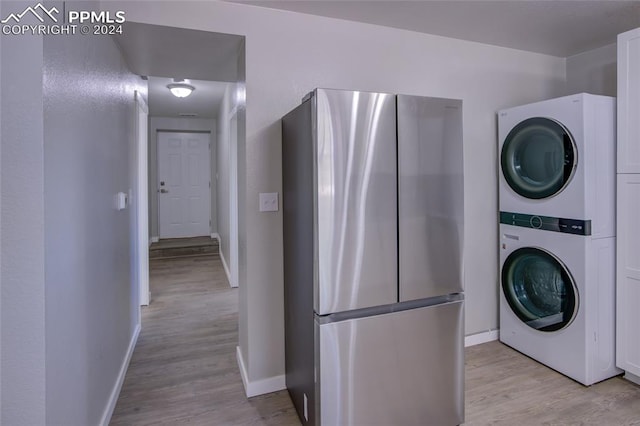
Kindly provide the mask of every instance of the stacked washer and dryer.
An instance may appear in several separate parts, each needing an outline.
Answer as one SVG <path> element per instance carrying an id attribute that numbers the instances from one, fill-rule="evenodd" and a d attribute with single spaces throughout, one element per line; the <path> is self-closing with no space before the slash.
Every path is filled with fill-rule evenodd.
<path id="1" fill-rule="evenodd" d="M 499 181 L 501 290 L 500 295 L 500 341 L 586 386 L 620 373 L 615 364 L 615 98 L 585 94 L 578 94 L 499 111 Z"/>

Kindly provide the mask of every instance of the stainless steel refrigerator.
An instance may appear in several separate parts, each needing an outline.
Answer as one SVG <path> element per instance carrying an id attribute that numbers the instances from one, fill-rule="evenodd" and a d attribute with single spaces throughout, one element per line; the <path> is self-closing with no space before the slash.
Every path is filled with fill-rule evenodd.
<path id="1" fill-rule="evenodd" d="M 464 422 L 463 283 L 463 189 L 462 104 L 460 100 L 338 90 L 316 89 L 282 120 L 286 384 L 302 423 L 328 426 L 351 425 L 455 425 Z"/>

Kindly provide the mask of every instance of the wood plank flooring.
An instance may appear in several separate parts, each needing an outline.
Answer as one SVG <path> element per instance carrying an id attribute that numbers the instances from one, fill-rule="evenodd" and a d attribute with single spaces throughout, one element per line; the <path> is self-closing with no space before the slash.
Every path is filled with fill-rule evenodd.
<path id="1" fill-rule="evenodd" d="M 283 426 L 300 425 L 286 390 L 246 400 L 235 356 L 237 341 L 237 290 L 229 287 L 219 258 L 214 256 L 152 260 L 150 273 L 152 304 L 143 310 L 143 328 L 110 425 L 257 425 Z M 590 387 L 585 387 L 497 342 L 493 342 L 466 349 L 466 425 L 640 425 L 640 388 L 620 378 L 614 378 Z M 423 426 L 432 426 L 426 418 Z"/>
<path id="2" fill-rule="evenodd" d="M 465 391 L 466 425 L 586 425 L 603 426 L 626 425 L 640 425 L 640 387 L 618 377 L 587 387 L 574 381 L 498 342 L 491 342 L 466 349 Z"/>
<path id="3" fill-rule="evenodd" d="M 221 262 L 217 256 L 197 256 L 150 261 L 150 280 L 152 299 L 150 306 L 143 308 L 142 330 L 110 425 L 268 425 L 272 426 L 299 424 L 287 392 L 283 391 L 246 400 L 236 359 L 237 333 L 237 290 L 229 287 Z"/>

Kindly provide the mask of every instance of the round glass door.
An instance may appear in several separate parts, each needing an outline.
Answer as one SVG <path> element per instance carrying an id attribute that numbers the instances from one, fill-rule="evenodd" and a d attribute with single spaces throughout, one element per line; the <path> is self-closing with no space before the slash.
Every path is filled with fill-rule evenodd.
<path id="1" fill-rule="evenodd" d="M 513 312 L 527 325 L 537 330 L 549 332 L 559 330 L 569 325 L 577 313 L 578 305 L 578 300 L 576 287 L 572 277 L 567 269 L 556 257 L 541 249 L 528 247 L 516 250 L 507 257 L 502 270 L 502 291 Z"/>
<path id="2" fill-rule="evenodd" d="M 536 199 L 548 198 L 562 191 L 570 181 L 577 164 L 577 153 L 573 139 L 568 130 L 558 122 L 547 118 L 536 117 L 522 121 L 509 132 L 502 147 L 501 158 L 501 166 L 503 174 L 508 184 L 516 193 L 527 198 Z"/>

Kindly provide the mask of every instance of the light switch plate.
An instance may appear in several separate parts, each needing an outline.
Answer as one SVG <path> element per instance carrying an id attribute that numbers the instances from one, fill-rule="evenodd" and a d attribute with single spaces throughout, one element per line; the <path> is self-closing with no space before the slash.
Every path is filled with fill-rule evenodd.
<path id="1" fill-rule="evenodd" d="M 123 192 L 119 192 L 114 196 L 115 206 L 116 210 L 122 210 L 126 208 L 128 203 L 127 198 L 127 194 Z"/>
<path id="2" fill-rule="evenodd" d="M 259 212 L 273 212 L 278 211 L 278 192 L 272 193 L 259 193 Z"/>

